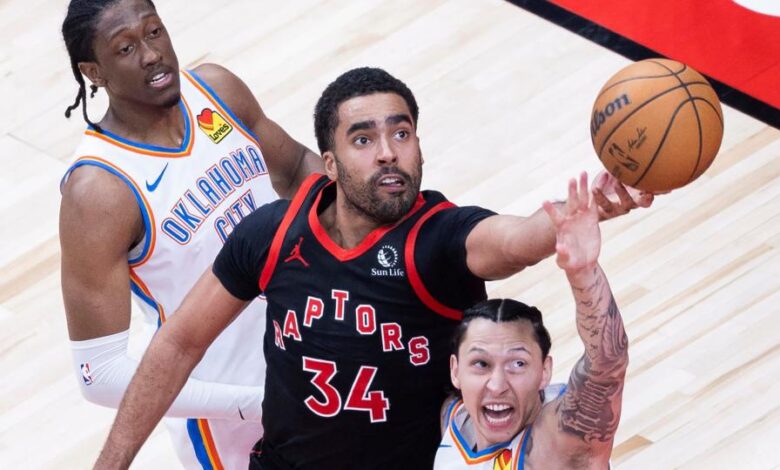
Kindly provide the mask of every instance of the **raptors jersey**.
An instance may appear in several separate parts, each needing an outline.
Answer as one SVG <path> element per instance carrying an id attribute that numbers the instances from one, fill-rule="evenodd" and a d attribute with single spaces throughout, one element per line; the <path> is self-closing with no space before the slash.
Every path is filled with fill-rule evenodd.
<path id="1" fill-rule="evenodd" d="M 437 192 L 422 192 L 410 212 L 396 224 L 375 229 L 356 248 L 344 249 L 331 240 L 319 221 L 318 210 L 333 201 L 336 186 L 325 177 L 311 176 L 306 180 L 280 220 L 278 208 L 266 207 L 249 217 L 228 245 L 215 263 L 215 274 L 230 285 L 223 260 L 249 251 L 234 247 L 239 238 L 262 248 L 264 261 L 255 282 L 266 295 L 268 316 L 264 347 L 268 367 L 263 409 L 264 438 L 261 457 L 263 468 L 431 468 L 440 434 L 438 412 L 446 395 L 451 334 L 461 315 L 460 310 L 485 297 L 484 284 L 480 280 L 474 296 L 463 299 L 464 286 L 450 286 L 444 298 L 433 298 L 420 277 L 420 263 L 429 263 L 449 241 L 425 236 L 421 231 L 438 215 L 437 223 L 464 213 L 477 214 L 463 233 L 491 212 L 479 209 L 456 208 Z M 257 223 L 258 230 L 269 219 L 278 221 L 280 227 L 269 244 L 257 234 L 244 236 L 246 226 Z M 440 271 L 453 271 L 452 266 L 442 265 Z M 454 239 L 465 240 L 454 233 L 446 234 Z M 249 277 L 238 273 L 233 280 Z"/>
<path id="2" fill-rule="evenodd" d="M 441 443 L 437 452 L 434 470 L 454 470 L 463 469 L 486 470 L 523 470 L 528 441 L 531 434 L 532 426 L 528 426 L 510 441 L 499 443 L 478 451 L 476 449 L 476 431 L 462 399 L 456 399 L 449 405 L 445 416 L 444 431 Z M 545 390 L 545 404 L 549 403 L 559 397 L 565 392 L 566 386 L 562 384 L 549 385 Z"/>
<path id="3" fill-rule="evenodd" d="M 129 186 L 140 209 L 145 227 L 145 238 L 128 255 L 132 291 L 145 315 L 149 327 L 155 329 L 173 313 L 196 281 L 212 262 L 235 225 L 258 206 L 276 199 L 258 143 L 251 133 L 194 72 L 182 72 L 180 109 L 185 123 L 185 135 L 180 148 L 163 148 L 129 141 L 106 131 L 99 133 L 89 128 L 75 154 L 75 160 L 68 173 L 83 165 L 97 166 L 115 175 Z M 188 468 L 247 468 L 250 448 L 262 433 L 261 424 L 235 421 L 190 419 L 166 419 L 181 461 Z M 192 373 L 192 377 L 205 381 L 258 386 L 264 382 L 264 365 L 261 348 L 256 338 L 264 332 L 264 303 L 258 300 L 252 303 L 215 341 Z"/>

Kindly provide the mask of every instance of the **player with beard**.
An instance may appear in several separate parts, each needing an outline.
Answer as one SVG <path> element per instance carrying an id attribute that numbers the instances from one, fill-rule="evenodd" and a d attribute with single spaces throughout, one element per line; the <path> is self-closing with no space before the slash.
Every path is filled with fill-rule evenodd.
<path id="1" fill-rule="evenodd" d="M 423 162 L 416 130 L 419 109 L 409 88 L 381 69 L 361 68 L 346 72 L 326 88 L 315 107 L 315 130 L 327 175 L 308 177 L 292 201 L 276 201 L 257 210 L 238 226 L 208 272 L 197 283 L 176 315 L 156 336 L 131 385 L 98 462 L 98 468 L 125 468 L 212 340 L 252 298 L 262 291 L 267 297 L 268 326 L 263 341 L 267 364 L 266 390 L 263 405 L 264 436 L 251 463 L 258 468 L 431 468 L 440 435 L 437 416 L 448 384 L 449 340 L 464 309 L 486 298 L 484 280 L 504 278 L 554 253 L 555 229 L 543 210 L 528 217 L 503 216 L 478 207 L 457 208 L 436 191 L 419 191 Z M 602 209 L 617 215 L 637 206 L 621 185 L 614 205 L 600 190 L 595 191 Z M 614 181 L 599 178 L 601 188 L 614 186 Z M 641 195 L 641 204 L 649 204 L 651 196 Z"/>
<path id="2" fill-rule="evenodd" d="M 312 169 L 321 169 L 320 159 L 267 118 L 245 84 L 230 72 L 212 63 L 181 72 L 170 37 L 151 0 L 71 0 L 62 29 L 74 77 L 80 85 L 76 100 L 65 115 L 80 106 L 88 125 L 61 186 L 60 235 L 62 250 L 62 285 L 75 373 L 82 393 L 90 402 L 116 408 L 139 362 L 128 353 L 132 293 L 143 313 L 143 342 L 148 343 L 156 330 L 173 314 L 198 277 L 212 262 L 233 226 L 256 207 L 278 198 L 275 192 L 290 196 Z M 264 332 L 265 304 L 260 300 L 250 303 L 243 315 L 219 336 L 165 416 L 180 462 L 187 468 L 246 468 L 249 453 L 262 429 L 260 418 L 264 373 L 262 349 L 253 339 Z M 110 106 L 97 124 L 87 118 L 85 75 L 93 92 L 105 89 Z"/>

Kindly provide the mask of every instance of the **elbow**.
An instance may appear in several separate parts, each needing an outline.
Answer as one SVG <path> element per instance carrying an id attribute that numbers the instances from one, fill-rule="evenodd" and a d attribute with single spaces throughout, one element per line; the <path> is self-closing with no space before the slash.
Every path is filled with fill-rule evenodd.
<path id="1" fill-rule="evenodd" d="M 81 395 L 89 402 L 93 404 L 109 408 L 116 409 L 118 408 L 125 390 L 112 390 L 111 387 L 102 386 L 98 384 L 88 384 L 82 383 L 80 387 Z"/>

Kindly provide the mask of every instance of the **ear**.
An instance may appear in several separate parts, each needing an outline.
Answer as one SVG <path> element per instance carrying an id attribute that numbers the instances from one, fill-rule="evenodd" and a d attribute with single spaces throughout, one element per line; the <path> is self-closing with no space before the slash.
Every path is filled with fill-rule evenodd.
<path id="1" fill-rule="evenodd" d="M 322 154 L 322 158 L 324 165 L 326 174 L 331 181 L 336 181 L 337 179 L 338 172 L 336 164 L 336 159 L 335 155 L 332 151 L 328 150 Z"/>
<path id="2" fill-rule="evenodd" d="M 453 353 L 450 357 L 450 371 L 451 381 L 453 385 L 456 389 L 460 389 L 460 384 L 458 376 L 458 361 L 456 356 Z"/>
<path id="3" fill-rule="evenodd" d="M 81 73 L 87 77 L 93 84 L 99 87 L 105 86 L 105 80 L 102 78 L 98 64 L 95 62 L 79 62 L 78 67 Z"/>
<path id="4" fill-rule="evenodd" d="M 548 355 L 545 359 L 543 365 L 543 370 L 542 381 L 539 390 L 543 390 L 550 384 L 552 373 L 553 361 L 552 356 Z"/>

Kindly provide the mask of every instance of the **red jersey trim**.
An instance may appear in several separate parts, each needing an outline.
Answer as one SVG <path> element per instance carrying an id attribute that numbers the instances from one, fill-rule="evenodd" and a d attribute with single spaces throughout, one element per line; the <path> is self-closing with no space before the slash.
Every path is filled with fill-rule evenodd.
<path id="1" fill-rule="evenodd" d="M 318 241 L 325 249 L 337 259 L 342 262 L 349 261 L 362 255 L 367 251 L 380 239 L 387 233 L 402 223 L 418 211 L 424 206 L 425 201 L 421 193 L 418 193 L 417 200 L 409 212 L 402 218 L 392 225 L 382 226 L 375 229 L 368 234 L 356 247 L 349 249 L 345 249 L 340 246 L 331 239 L 324 228 L 321 224 L 317 213 L 322 194 L 325 188 L 334 183 L 332 182 L 321 189 L 318 195 L 308 214 L 308 220 L 310 228 Z"/>
<path id="2" fill-rule="evenodd" d="M 405 245 L 404 254 L 408 277 L 411 285 L 420 300 L 430 309 L 440 315 L 453 320 L 462 320 L 462 311 L 445 306 L 434 298 L 427 289 L 422 281 L 417 270 L 414 256 L 417 236 L 423 224 L 431 217 L 442 210 L 454 207 L 456 205 L 448 201 L 444 201 L 436 205 L 418 220 L 410 232 Z"/>
<path id="3" fill-rule="evenodd" d="M 264 292 L 272 276 L 279 258 L 280 251 L 287 231 L 292 222 L 299 211 L 311 189 L 324 175 L 316 173 L 313 173 L 304 180 L 290 204 L 281 223 L 274 236 L 269 252 L 268 257 L 261 273 L 258 283 L 261 292 Z"/>

